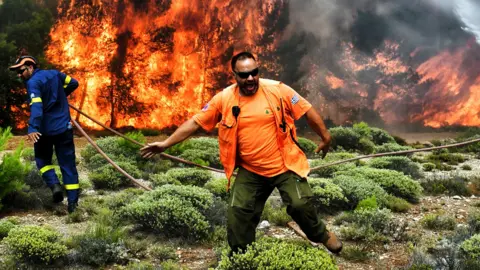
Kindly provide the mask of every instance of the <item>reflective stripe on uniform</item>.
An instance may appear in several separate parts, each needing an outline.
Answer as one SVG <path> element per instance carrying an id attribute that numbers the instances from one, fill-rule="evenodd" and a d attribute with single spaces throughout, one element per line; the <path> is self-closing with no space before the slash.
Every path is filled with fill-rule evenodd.
<path id="1" fill-rule="evenodd" d="M 80 188 L 79 184 L 65 184 L 65 189 L 68 190 L 73 190 L 78 189 Z"/>
<path id="2" fill-rule="evenodd" d="M 42 101 L 43 100 L 39 97 L 34 97 L 36 98 L 32 98 L 31 101 L 30 105 L 32 105 L 34 103 L 41 103 Z"/>
<path id="3" fill-rule="evenodd" d="M 49 165 L 42 167 L 40 170 L 40 172 L 42 175 L 46 172 L 55 168 L 55 165 Z"/>
<path id="4" fill-rule="evenodd" d="M 70 82 L 71 81 L 71 77 L 67 75 L 64 83 L 64 88 L 66 88 Z"/>

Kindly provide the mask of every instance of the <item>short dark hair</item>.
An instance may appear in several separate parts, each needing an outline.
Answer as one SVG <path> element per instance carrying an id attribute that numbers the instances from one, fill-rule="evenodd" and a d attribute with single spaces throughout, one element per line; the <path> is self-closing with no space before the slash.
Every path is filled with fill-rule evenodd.
<path id="1" fill-rule="evenodd" d="M 256 61 L 255 57 L 249 52 L 244 51 L 239 53 L 235 55 L 234 55 L 231 61 L 231 65 L 232 71 L 235 71 L 235 66 L 238 60 L 251 59 L 255 60 Z"/>

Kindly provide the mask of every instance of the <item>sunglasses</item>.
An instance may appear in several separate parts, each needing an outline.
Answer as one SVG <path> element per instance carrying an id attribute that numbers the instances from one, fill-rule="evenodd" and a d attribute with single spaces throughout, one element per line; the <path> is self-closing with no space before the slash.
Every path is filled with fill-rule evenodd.
<path id="1" fill-rule="evenodd" d="M 235 74 L 239 76 L 239 77 L 243 79 L 247 79 L 250 75 L 253 77 L 257 76 L 259 72 L 259 69 L 257 68 L 254 69 L 248 72 L 235 72 Z"/>
<path id="2" fill-rule="evenodd" d="M 23 74 L 25 71 L 26 70 L 28 69 L 26 68 L 22 69 L 17 69 L 17 74 Z"/>

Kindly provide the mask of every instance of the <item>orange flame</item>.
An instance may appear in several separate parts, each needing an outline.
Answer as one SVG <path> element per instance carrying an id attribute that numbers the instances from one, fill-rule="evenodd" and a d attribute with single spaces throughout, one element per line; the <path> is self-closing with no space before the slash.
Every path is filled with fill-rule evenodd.
<path id="1" fill-rule="evenodd" d="M 95 116 L 100 121 L 115 127 L 126 126 L 134 126 L 138 128 L 165 128 L 180 124 L 195 113 L 219 90 L 229 83 L 229 61 L 232 54 L 241 50 L 249 48 L 258 53 L 275 48 L 275 41 L 260 44 L 267 46 L 257 47 L 266 34 L 265 25 L 269 16 L 282 8 L 284 1 L 267 0 L 263 1 L 249 0 L 240 5 L 224 0 L 200 1 L 146 1 L 142 5 L 137 1 L 94 1 L 91 5 L 84 1 L 65 1 L 61 0 L 58 9 L 60 17 L 50 34 L 51 40 L 46 53 L 50 62 L 62 67 L 80 82 L 80 88 L 76 91 L 72 102 L 88 114 Z M 98 128 L 95 124 L 81 117 L 82 123 L 92 128 Z"/>

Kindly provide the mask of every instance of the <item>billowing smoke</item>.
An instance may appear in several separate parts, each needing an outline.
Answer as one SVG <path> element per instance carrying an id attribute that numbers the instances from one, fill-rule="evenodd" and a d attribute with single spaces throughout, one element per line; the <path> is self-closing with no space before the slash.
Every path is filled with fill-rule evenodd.
<path id="1" fill-rule="evenodd" d="M 287 78 L 303 86 L 302 91 L 326 117 L 331 118 L 336 124 L 365 120 L 377 125 L 388 125 L 411 124 L 417 122 L 419 126 L 428 125 L 437 127 L 445 125 L 465 125 L 465 122 L 449 119 L 430 121 L 426 117 L 425 107 L 428 107 L 432 91 L 431 87 L 436 85 L 434 76 L 429 80 L 421 80 L 427 74 L 420 74 L 417 70 L 422 64 L 445 50 L 454 50 L 466 46 L 474 34 L 479 40 L 480 34 L 480 20 L 477 15 L 480 10 L 480 5 L 472 0 L 430 0 L 426 1 L 414 0 L 399 1 L 395 0 L 340 0 L 336 1 L 322 0 L 307 0 L 303 1 L 290 1 L 290 22 L 285 35 L 286 42 L 298 40 L 296 52 L 300 46 L 303 52 L 299 67 L 303 72 L 298 72 L 299 78 Z M 459 108 L 463 102 L 467 102 L 471 88 L 476 83 L 475 76 L 466 84 L 454 90 L 458 96 L 435 96 L 435 103 L 443 98 L 458 101 L 451 106 Z M 465 64 L 461 62 L 456 71 L 461 72 Z M 437 108 L 441 111 L 447 108 Z M 437 88 L 436 93 L 441 94 Z"/>

